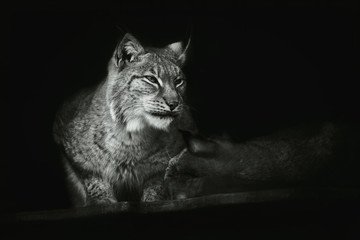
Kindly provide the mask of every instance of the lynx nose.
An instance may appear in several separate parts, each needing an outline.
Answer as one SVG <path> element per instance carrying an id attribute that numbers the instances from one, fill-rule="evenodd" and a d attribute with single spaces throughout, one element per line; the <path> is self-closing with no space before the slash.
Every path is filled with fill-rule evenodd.
<path id="1" fill-rule="evenodd" d="M 166 103 L 169 107 L 171 112 L 172 111 L 179 105 L 179 102 L 177 101 L 173 101 L 169 102 L 165 100 Z"/>

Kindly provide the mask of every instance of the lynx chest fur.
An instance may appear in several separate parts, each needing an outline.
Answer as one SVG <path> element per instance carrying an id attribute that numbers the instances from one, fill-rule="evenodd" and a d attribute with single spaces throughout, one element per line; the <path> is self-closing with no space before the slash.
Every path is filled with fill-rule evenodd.
<path id="1" fill-rule="evenodd" d="M 83 205 L 109 203 L 124 200 L 141 200 L 144 190 L 154 179 L 161 179 L 170 159 L 177 154 L 185 147 L 180 130 L 195 131 L 195 127 L 184 100 L 186 84 L 186 80 L 181 68 L 184 64 L 187 47 L 183 48 L 180 42 L 171 44 L 161 49 L 144 48 L 132 35 L 126 34 L 116 48 L 108 66 L 108 76 L 98 86 L 82 92 L 65 103 L 58 113 L 54 125 L 54 137 L 61 150 L 70 188 L 75 206 Z"/>

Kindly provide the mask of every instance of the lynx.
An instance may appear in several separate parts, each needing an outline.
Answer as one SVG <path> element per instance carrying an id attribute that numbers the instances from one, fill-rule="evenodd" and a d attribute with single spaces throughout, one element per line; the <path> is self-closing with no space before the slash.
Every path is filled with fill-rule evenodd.
<path id="1" fill-rule="evenodd" d="M 162 48 L 144 48 L 132 34 L 126 34 L 116 47 L 108 65 L 108 73 L 105 79 L 95 87 L 83 91 L 65 103 L 57 114 L 54 125 L 54 137 L 61 150 L 72 199 L 75 206 L 110 203 L 126 200 L 143 201 L 154 201 L 154 195 L 143 189 L 151 189 L 151 185 L 161 180 L 170 159 L 182 151 L 185 145 L 181 131 L 196 132 L 195 125 L 190 115 L 189 109 L 185 102 L 186 79 L 182 70 L 190 40 L 185 48 L 181 42 L 174 43 Z"/>

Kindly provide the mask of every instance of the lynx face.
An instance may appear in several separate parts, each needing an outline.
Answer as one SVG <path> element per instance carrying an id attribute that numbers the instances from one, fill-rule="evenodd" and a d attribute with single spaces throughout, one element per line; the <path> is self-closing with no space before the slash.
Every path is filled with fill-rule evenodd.
<path id="1" fill-rule="evenodd" d="M 174 43 L 162 49 L 144 49 L 133 36 L 127 34 L 118 46 L 109 65 L 109 86 L 107 96 L 111 117 L 116 121 L 124 125 L 127 131 L 132 132 L 139 131 L 143 129 L 147 126 L 163 130 L 167 130 L 169 126 L 181 113 L 184 107 L 184 96 L 186 84 L 184 75 L 181 69 L 185 59 L 184 51 L 182 49 L 181 43 Z"/>

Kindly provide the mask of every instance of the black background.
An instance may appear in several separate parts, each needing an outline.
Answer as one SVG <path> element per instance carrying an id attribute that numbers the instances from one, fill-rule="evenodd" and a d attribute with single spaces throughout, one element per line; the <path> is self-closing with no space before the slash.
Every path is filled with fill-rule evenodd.
<path id="1" fill-rule="evenodd" d="M 2 160 L 8 168 L 4 168 L 6 194 L 2 200 L 8 203 L 2 205 L 3 211 L 21 211 L 63 208 L 69 206 L 60 165 L 51 132 L 54 115 L 59 105 L 66 97 L 82 88 L 98 82 L 105 77 L 107 63 L 116 44 L 127 30 L 146 45 L 161 46 L 180 40 L 186 41 L 191 31 L 192 39 L 188 63 L 185 69 L 188 79 L 188 100 L 202 135 L 209 135 L 227 133 L 235 140 L 240 141 L 268 133 L 293 124 L 320 120 L 357 121 L 359 116 L 358 104 L 359 96 L 357 87 L 359 59 L 358 44 L 358 21 L 355 1 L 332 1 L 328 3 L 320 1 L 283 1 L 278 3 L 273 1 L 250 1 L 203 3 L 180 2 L 176 4 L 136 1 L 132 3 L 84 5 L 61 4 L 53 2 L 40 5 L 21 5 L 13 7 L 10 15 L 11 31 L 11 65 L 7 88 L 11 113 L 11 125 L 5 130 L 11 134 L 11 147 L 5 150 L 8 154 Z"/>

